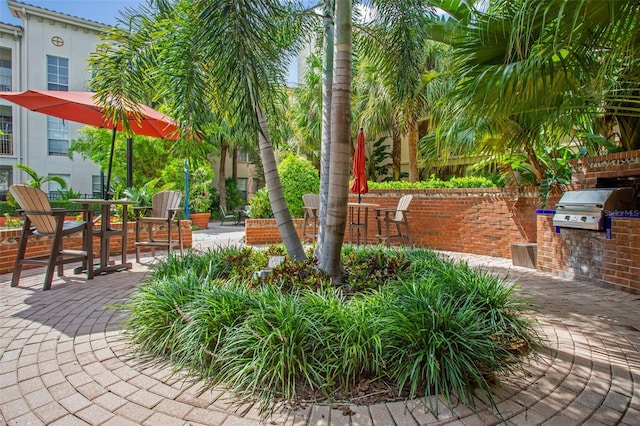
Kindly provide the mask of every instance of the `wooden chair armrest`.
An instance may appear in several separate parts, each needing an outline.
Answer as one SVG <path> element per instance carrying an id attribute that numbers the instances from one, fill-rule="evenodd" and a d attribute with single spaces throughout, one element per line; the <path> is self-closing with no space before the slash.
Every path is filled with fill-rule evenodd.
<path id="1" fill-rule="evenodd" d="M 384 208 L 380 209 L 376 209 L 376 217 L 380 220 L 387 220 L 390 216 L 390 214 L 395 214 L 396 212 L 396 208 Z"/>
<path id="2" fill-rule="evenodd" d="M 152 206 L 134 206 L 132 207 L 131 208 L 133 214 L 137 221 L 137 219 L 144 215 L 145 212 L 152 210 Z"/>
<path id="3" fill-rule="evenodd" d="M 176 208 L 167 208 L 169 217 L 173 219 L 181 217 L 180 216 L 181 211 L 182 213 L 182 208 L 178 207 Z"/>
<path id="4" fill-rule="evenodd" d="M 39 215 L 46 216 L 63 216 L 65 215 L 67 211 L 63 208 L 52 208 L 52 210 L 51 211 L 41 212 L 31 211 L 23 209 L 16 209 L 16 213 L 17 213 L 22 216 L 28 215 L 35 216 Z"/>

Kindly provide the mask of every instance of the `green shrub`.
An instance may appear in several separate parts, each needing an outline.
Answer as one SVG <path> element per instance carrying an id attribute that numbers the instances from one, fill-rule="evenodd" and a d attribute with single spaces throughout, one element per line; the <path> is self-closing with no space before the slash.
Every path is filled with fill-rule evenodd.
<path id="1" fill-rule="evenodd" d="M 147 283 L 137 288 L 123 307 L 129 312 L 124 329 L 141 350 L 154 355 L 169 358 L 177 368 L 213 386 L 225 386 L 240 395 L 260 399 L 262 409 L 271 407 L 275 400 L 315 397 L 348 399 L 358 395 L 359 383 L 384 383 L 384 389 L 395 388 L 394 395 L 399 398 L 441 395 L 448 401 L 453 395 L 470 404 L 477 393 L 491 400 L 488 378 L 497 372 L 513 372 L 540 340 L 524 312 L 529 308 L 517 297 L 516 287 L 484 271 L 448 261 L 425 249 L 390 250 L 382 247 L 361 249 L 349 247 L 345 250 L 346 266 L 371 258 L 366 271 L 353 269 L 355 275 L 369 283 L 352 289 L 331 287 L 330 280 L 320 274 L 311 279 L 309 264 L 296 264 L 288 259 L 264 281 L 259 281 L 252 273 L 266 266 L 268 253 L 278 254 L 282 251 L 275 247 L 265 251 L 235 248 L 220 249 L 200 255 L 171 256 L 154 270 Z M 375 272 L 395 263 L 390 273 Z M 297 279 L 306 284 L 298 286 L 287 284 Z"/>
<path id="2" fill-rule="evenodd" d="M 253 196 L 249 202 L 250 210 L 249 214 L 251 218 L 257 218 L 255 219 L 264 218 L 273 218 L 273 213 L 269 199 L 267 189 L 268 188 L 264 187 L 255 192 Z"/>
<path id="3" fill-rule="evenodd" d="M 453 177 L 446 181 L 432 175 L 429 180 L 420 181 L 413 183 L 406 181 L 369 182 L 368 181 L 369 189 L 375 189 L 382 190 L 387 189 L 391 190 L 396 189 L 426 189 L 449 188 L 491 188 L 496 187 L 496 184 L 489 178 L 479 176 Z"/>
<path id="4" fill-rule="evenodd" d="M 225 187 L 226 197 L 227 211 L 232 211 L 237 208 L 245 204 L 245 200 L 243 199 L 239 190 L 237 186 L 237 181 L 232 178 L 227 178 L 225 181 Z"/>
<path id="5" fill-rule="evenodd" d="M 281 181 L 284 197 L 292 217 L 302 217 L 304 213 L 302 195 L 309 193 L 318 193 L 320 184 L 318 171 L 309 160 L 298 157 L 292 153 L 288 153 L 278 166 L 278 172 Z"/>
<path id="6" fill-rule="evenodd" d="M 16 206 L 12 206 L 6 201 L 0 201 L 0 216 L 5 216 L 3 215 L 8 214 L 13 217 L 17 216 L 16 211 Z"/>

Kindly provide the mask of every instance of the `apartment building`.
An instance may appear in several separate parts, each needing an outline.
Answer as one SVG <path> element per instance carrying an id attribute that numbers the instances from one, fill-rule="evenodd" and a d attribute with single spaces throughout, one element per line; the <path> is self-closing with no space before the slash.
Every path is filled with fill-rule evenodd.
<path id="1" fill-rule="evenodd" d="M 7 5 L 13 16 L 21 20 L 21 26 L 0 23 L 0 91 L 21 91 L 29 89 L 75 91 L 86 91 L 91 74 L 87 69 L 87 58 L 99 42 L 98 35 L 108 27 L 106 25 L 12 0 L 7 0 Z M 85 194 L 100 194 L 100 168 L 91 161 L 82 160 L 78 155 L 71 158 L 67 156 L 70 141 L 78 136 L 78 131 L 83 125 L 29 111 L 0 98 L 0 197 L 11 184 L 24 182 L 29 177 L 12 165 L 23 163 L 35 170 L 39 176 L 55 175 L 64 178 L 70 188 Z M 51 183 L 44 190 L 50 193 L 58 191 L 57 184 Z"/>

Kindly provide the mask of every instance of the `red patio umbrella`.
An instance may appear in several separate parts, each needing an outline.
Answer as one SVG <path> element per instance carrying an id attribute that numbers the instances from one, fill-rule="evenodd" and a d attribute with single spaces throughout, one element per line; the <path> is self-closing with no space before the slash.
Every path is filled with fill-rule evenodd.
<path id="1" fill-rule="evenodd" d="M 106 193 L 108 193 L 110 184 L 116 132 L 123 129 L 122 122 L 112 122 L 105 115 L 105 109 L 97 104 L 94 92 L 71 91 L 28 90 L 23 92 L 0 92 L 0 97 L 33 111 L 63 119 L 102 128 L 112 129 L 113 133 L 108 172 Z M 135 134 L 166 139 L 177 139 L 178 135 L 176 123 L 165 115 L 147 106 L 140 104 L 133 103 L 139 111 L 127 111 L 127 118 L 131 132 Z"/>
<path id="2" fill-rule="evenodd" d="M 368 188 L 366 172 L 366 166 L 365 143 L 364 133 L 362 128 L 360 128 L 358 136 L 356 149 L 354 154 L 353 165 L 354 180 L 350 188 L 351 192 L 358 195 L 358 203 L 361 203 L 361 194 L 365 194 L 368 193 Z"/>

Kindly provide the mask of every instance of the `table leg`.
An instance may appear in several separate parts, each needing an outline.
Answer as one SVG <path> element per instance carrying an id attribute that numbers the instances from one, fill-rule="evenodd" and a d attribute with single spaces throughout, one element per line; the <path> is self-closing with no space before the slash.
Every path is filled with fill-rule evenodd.
<path id="1" fill-rule="evenodd" d="M 124 204 L 123 206 L 122 227 L 122 237 L 121 242 L 122 240 L 121 264 L 125 266 L 127 269 L 131 269 L 132 265 L 126 261 L 127 251 L 127 237 L 128 231 L 127 233 L 128 223 L 128 205 Z M 171 230 L 169 227 L 169 233 Z"/>
<path id="2" fill-rule="evenodd" d="M 368 236 L 368 212 L 369 208 L 367 207 L 365 207 L 364 218 L 364 244 L 367 244 Z"/>
<path id="3" fill-rule="evenodd" d="M 101 273 L 105 270 L 108 265 L 110 254 L 110 249 L 109 238 L 108 233 L 110 229 L 110 205 L 104 204 L 102 207 L 101 230 L 101 234 L 100 238 L 101 242 L 100 269 Z"/>

